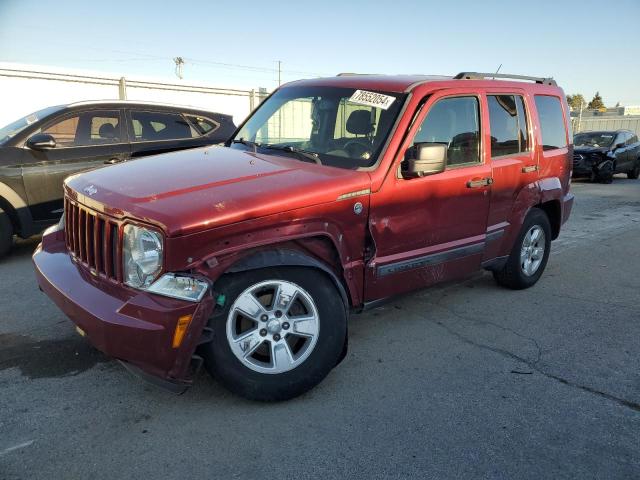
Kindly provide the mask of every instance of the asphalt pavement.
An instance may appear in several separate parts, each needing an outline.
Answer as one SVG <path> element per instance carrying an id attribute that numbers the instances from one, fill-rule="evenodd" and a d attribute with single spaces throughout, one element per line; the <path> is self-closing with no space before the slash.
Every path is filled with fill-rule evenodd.
<path id="1" fill-rule="evenodd" d="M 38 240 L 21 241 L 12 254 L 0 262 L 0 479 L 263 478 L 281 479 L 474 478 L 510 479 L 571 478 L 640 479 L 640 182 L 619 177 L 610 186 L 574 182 L 576 201 L 572 218 L 554 245 L 547 269 L 539 283 L 526 291 L 510 291 L 497 286 L 489 273 L 478 274 L 462 282 L 440 286 L 405 296 L 383 307 L 351 318 L 348 356 L 316 389 L 294 400 L 275 404 L 254 403 L 230 394 L 203 371 L 189 392 L 180 397 L 142 382 L 88 345 L 51 301 L 38 290 L 29 257 Z"/>

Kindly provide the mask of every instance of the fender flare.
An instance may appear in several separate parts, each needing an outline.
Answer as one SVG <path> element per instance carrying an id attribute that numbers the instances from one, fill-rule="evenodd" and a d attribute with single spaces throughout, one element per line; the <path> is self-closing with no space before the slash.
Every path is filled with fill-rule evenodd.
<path id="1" fill-rule="evenodd" d="M 347 314 L 350 307 L 346 290 L 342 282 L 332 269 L 322 262 L 306 254 L 290 249 L 275 248 L 266 250 L 259 251 L 242 258 L 228 268 L 224 273 L 237 273 L 262 268 L 284 266 L 301 266 L 319 269 L 328 275 L 338 290 L 344 305 Z"/>
<path id="2" fill-rule="evenodd" d="M 559 178 L 555 177 L 540 179 L 522 188 L 516 198 L 509 218 L 509 223 L 512 227 L 518 225 L 518 229 L 512 228 L 510 231 L 503 239 L 501 251 L 506 252 L 510 252 L 514 242 L 519 232 L 523 221 L 531 209 L 541 204 L 552 201 L 561 201 L 563 193 L 562 184 Z"/>

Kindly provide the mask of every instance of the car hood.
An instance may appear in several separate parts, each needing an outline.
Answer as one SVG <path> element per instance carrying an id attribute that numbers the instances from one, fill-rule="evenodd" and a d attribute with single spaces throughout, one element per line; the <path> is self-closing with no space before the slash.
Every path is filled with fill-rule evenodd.
<path id="1" fill-rule="evenodd" d="M 317 165 L 280 155 L 266 155 L 224 147 L 213 146 L 148 157 L 117 165 L 106 167 L 70 177 L 65 182 L 66 193 L 81 203 L 113 216 L 133 218 L 161 226 L 169 236 L 184 235 L 206 229 L 318 204 L 336 201 L 340 195 L 370 188 L 369 173 Z"/>

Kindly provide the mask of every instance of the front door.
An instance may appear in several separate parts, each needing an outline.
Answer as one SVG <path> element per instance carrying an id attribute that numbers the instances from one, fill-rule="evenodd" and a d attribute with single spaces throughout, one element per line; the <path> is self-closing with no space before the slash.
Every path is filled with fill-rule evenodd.
<path id="1" fill-rule="evenodd" d="M 120 110 L 94 110 L 71 113 L 56 119 L 43 127 L 41 131 L 52 136 L 56 142 L 56 147 L 48 150 L 35 150 L 24 146 L 23 155 L 22 174 L 32 216 L 37 221 L 55 220 L 61 216 L 63 205 L 63 181 L 69 175 L 125 160 L 130 157 L 130 149 L 123 124 Z"/>
<path id="2" fill-rule="evenodd" d="M 371 195 L 370 229 L 375 250 L 373 258 L 368 262 L 366 272 L 366 300 L 371 301 L 465 275 L 480 268 L 485 246 L 491 187 L 491 167 L 484 151 L 482 105 L 480 92 L 460 89 L 453 89 L 431 95 L 425 102 L 406 138 L 390 173 L 379 191 Z M 402 174 L 402 161 L 406 151 L 416 144 L 427 142 L 447 145 L 447 166 L 444 172 L 424 177 L 408 178 Z"/>

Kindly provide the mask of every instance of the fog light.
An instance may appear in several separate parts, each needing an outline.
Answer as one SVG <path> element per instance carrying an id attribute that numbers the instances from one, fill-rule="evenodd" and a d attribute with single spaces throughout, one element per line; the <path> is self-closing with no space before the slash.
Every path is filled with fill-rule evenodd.
<path id="1" fill-rule="evenodd" d="M 192 318 L 192 315 L 187 315 L 179 317 L 174 335 L 172 346 L 174 348 L 178 348 L 181 344 L 187 329 Z"/>
<path id="2" fill-rule="evenodd" d="M 207 290 L 208 286 L 206 282 L 187 276 L 177 276 L 174 274 L 170 273 L 162 276 L 147 289 L 148 292 L 188 301 L 199 302 L 203 297 Z"/>

